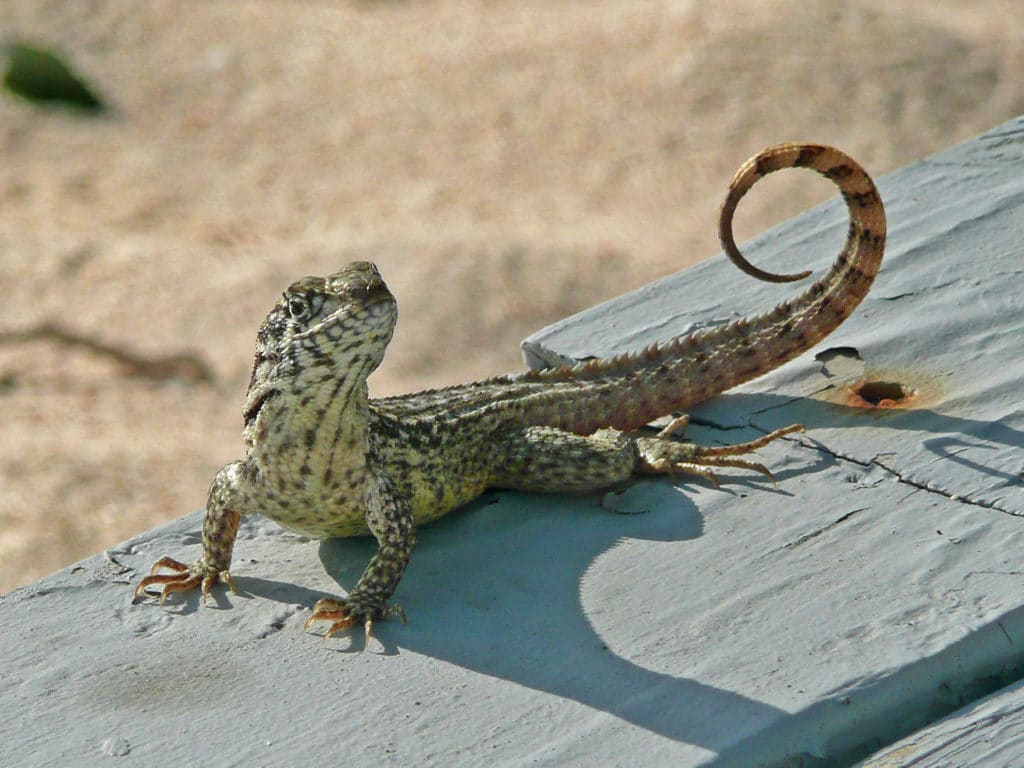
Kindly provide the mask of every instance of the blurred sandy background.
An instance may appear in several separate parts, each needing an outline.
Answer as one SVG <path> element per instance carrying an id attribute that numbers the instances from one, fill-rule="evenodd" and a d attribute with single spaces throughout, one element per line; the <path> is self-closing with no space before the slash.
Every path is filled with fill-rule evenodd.
<path id="1" fill-rule="evenodd" d="M 200 506 L 216 469 L 240 455 L 240 413 L 257 325 L 283 289 L 300 275 L 325 273 L 354 258 L 375 260 L 399 299 L 401 317 L 396 339 L 371 387 L 375 394 L 392 394 L 520 368 L 518 340 L 555 319 L 716 254 L 717 205 L 737 165 L 763 146 L 793 139 L 836 144 L 881 175 L 1024 112 L 1024 46 L 1017 0 L 789 1 L 428 2 L 379 1 L 173 2 L 21 0 L 0 4 L 0 40 L 22 40 L 57 51 L 113 108 L 99 119 L 43 108 L 0 92 L 0 335 L 0 593 Z M 747 237 L 829 195 L 828 185 L 803 173 L 767 180 L 741 210 L 740 235 Z M 11 334 L 48 323 L 143 357 L 191 355 L 208 365 L 213 380 L 151 376 L 102 352 L 49 340 L 19 340 Z"/>

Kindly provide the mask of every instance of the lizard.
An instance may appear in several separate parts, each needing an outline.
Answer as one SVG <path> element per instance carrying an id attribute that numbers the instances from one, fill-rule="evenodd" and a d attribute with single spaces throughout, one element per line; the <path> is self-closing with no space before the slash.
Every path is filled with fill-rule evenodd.
<path id="1" fill-rule="evenodd" d="M 755 155 L 737 171 L 722 206 L 718 233 L 725 253 L 740 269 L 762 280 L 786 282 L 807 277 L 810 271 L 783 276 L 758 269 L 741 254 L 732 235 L 732 220 L 737 204 L 759 179 L 782 168 L 809 168 L 836 184 L 849 210 L 849 227 L 845 244 L 830 269 L 807 289 L 769 311 L 657 344 L 638 352 L 399 396 L 370 399 L 366 379 L 381 363 L 397 322 L 397 303 L 374 264 L 356 261 L 325 277 L 305 277 L 290 285 L 258 330 L 254 364 L 243 410 L 245 457 L 219 470 L 209 491 L 202 532 L 202 556 L 190 565 L 164 556 L 135 587 L 134 602 L 152 585 L 161 586 L 160 603 L 173 594 L 199 588 L 204 602 L 217 581 L 235 590 L 229 569 L 241 514 L 261 513 L 286 527 L 315 538 L 374 535 L 378 547 L 348 596 L 320 598 L 304 627 L 329 620 L 323 639 L 362 623 L 368 642 L 375 621 L 405 612 L 390 601 L 414 550 L 417 527 L 466 504 L 489 488 L 547 492 L 587 492 L 619 486 L 635 476 L 688 472 L 718 485 L 715 468 L 745 468 L 774 479 L 766 466 L 743 456 L 804 426 L 795 424 L 736 445 L 702 446 L 672 438 L 688 417 L 679 415 L 655 435 L 638 431 L 653 420 L 679 412 L 778 367 L 814 345 L 844 321 L 866 295 L 880 267 L 886 238 L 885 209 L 874 183 L 860 165 L 836 148 L 814 144 L 783 144 Z"/>

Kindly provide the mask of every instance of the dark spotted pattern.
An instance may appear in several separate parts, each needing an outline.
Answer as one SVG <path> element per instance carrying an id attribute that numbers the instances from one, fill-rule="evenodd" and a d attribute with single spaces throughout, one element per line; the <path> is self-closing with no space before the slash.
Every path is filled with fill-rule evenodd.
<path id="1" fill-rule="evenodd" d="M 731 236 L 731 217 L 740 199 L 763 175 L 787 167 L 810 167 L 838 183 L 852 218 L 847 243 L 829 271 L 800 295 L 761 315 L 614 358 L 378 400 L 369 400 L 366 379 L 382 360 L 397 318 L 396 303 L 373 264 L 358 261 L 325 278 L 307 277 L 289 287 L 258 331 L 253 371 L 243 412 L 246 457 L 223 468 L 211 486 L 203 532 L 203 556 L 189 567 L 165 558 L 159 565 L 181 572 L 175 576 L 150 576 L 139 585 L 165 584 L 165 594 L 202 585 L 204 592 L 229 569 L 240 514 L 260 513 L 313 537 L 373 534 L 380 546 L 348 597 L 320 601 L 311 620 L 333 620 L 329 632 L 382 617 L 413 551 L 416 525 L 439 517 L 492 487 L 545 491 L 584 491 L 618 485 L 637 473 L 690 472 L 714 482 L 713 466 L 743 467 L 768 474 L 763 465 L 737 457 L 801 427 L 795 426 L 738 446 L 706 448 L 669 440 L 671 430 L 653 438 L 626 434 L 657 417 L 681 410 L 781 365 L 831 332 L 862 300 L 879 269 L 885 237 L 884 211 L 872 181 L 854 161 L 832 148 L 816 145 L 786 145 L 762 152 L 740 168 L 723 206 L 720 231 L 726 252 L 740 268 L 765 280 L 791 280 L 753 268 L 739 253 Z"/>

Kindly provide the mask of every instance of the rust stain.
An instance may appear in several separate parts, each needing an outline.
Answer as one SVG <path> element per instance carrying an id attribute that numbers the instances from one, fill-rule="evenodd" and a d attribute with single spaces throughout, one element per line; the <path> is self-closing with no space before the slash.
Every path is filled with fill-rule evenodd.
<path id="1" fill-rule="evenodd" d="M 909 410 L 933 404 L 941 400 L 942 393 L 934 375 L 905 370 L 897 371 L 876 371 L 853 382 L 833 388 L 823 395 L 824 399 L 834 404 L 880 414 L 896 410 Z"/>
<path id="2" fill-rule="evenodd" d="M 853 407 L 885 409 L 904 408 L 912 407 L 918 397 L 919 391 L 897 381 L 879 380 L 865 378 L 839 390 L 840 395 L 846 405 Z"/>

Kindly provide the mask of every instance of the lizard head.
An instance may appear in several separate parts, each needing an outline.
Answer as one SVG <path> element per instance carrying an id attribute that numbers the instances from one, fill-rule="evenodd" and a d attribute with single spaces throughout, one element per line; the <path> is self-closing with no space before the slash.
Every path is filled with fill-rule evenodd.
<path id="1" fill-rule="evenodd" d="M 268 315 L 257 334 L 256 355 L 245 410 L 246 422 L 250 421 L 268 398 L 282 389 L 294 391 L 317 386 L 329 378 L 340 388 L 345 381 L 360 385 L 380 363 L 392 335 L 397 318 L 397 304 L 375 266 L 368 262 L 354 262 L 325 277 L 305 277 L 293 283 L 283 294 Z"/>

